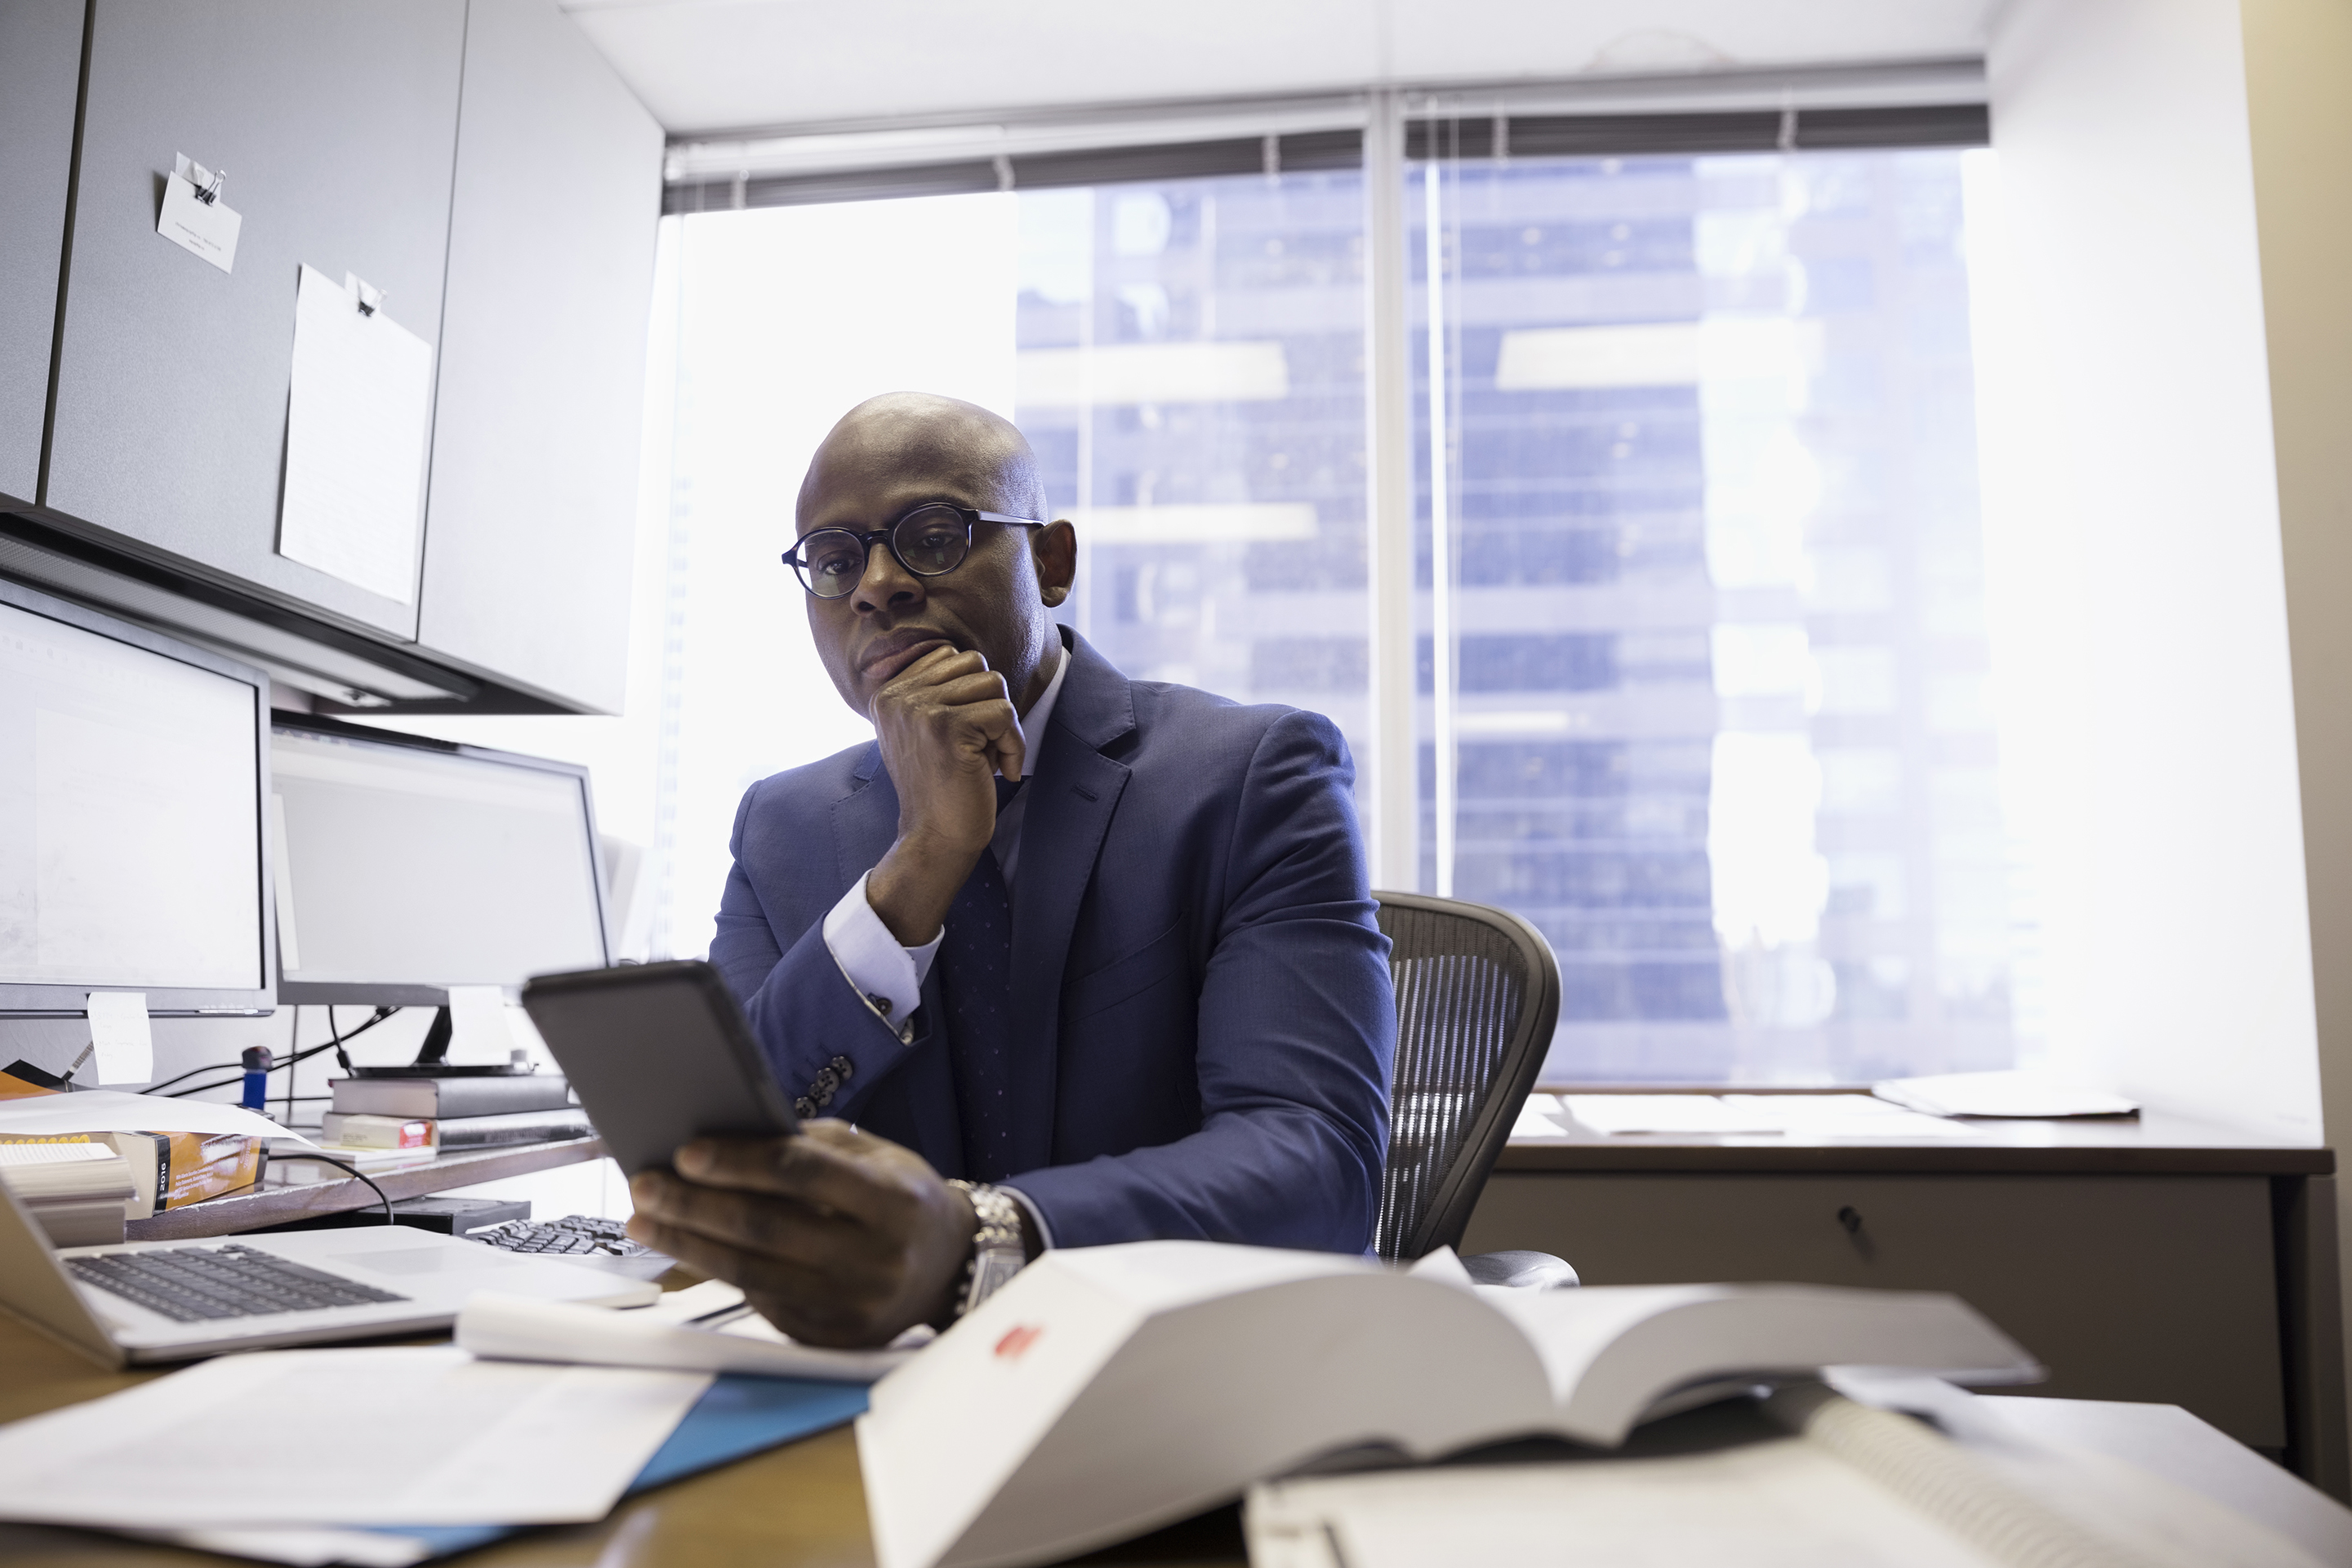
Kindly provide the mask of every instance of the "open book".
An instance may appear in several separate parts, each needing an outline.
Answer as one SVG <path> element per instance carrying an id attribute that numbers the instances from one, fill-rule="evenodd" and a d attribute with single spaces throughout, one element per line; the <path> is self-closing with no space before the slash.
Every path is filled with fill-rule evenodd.
<path id="1" fill-rule="evenodd" d="M 1548 1434 L 1613 1447 L 1640 1422 L 1761 1383 L 1842 1365 L 1903 1367 L 1965 1383 L 2029 1383 L 2042 1375 L 2030 1355 L 1953 1296 L 1769 1285 L 1615 1288 L 1534 1292 L 1474 1287 L 1449 1252 L 1408 1273 L 1354 1258 L 1187 1242 L 1150 1242 L 1047 1253 L 940 1341 L 877 1385 L 857 1435 L 877 1552 L 882 1568 L 991 1568 L 1055 1561 L 1184 1518 L 1324 1457 L 1374 1447 L 1422 1459 L 1512 1436 Z"/>

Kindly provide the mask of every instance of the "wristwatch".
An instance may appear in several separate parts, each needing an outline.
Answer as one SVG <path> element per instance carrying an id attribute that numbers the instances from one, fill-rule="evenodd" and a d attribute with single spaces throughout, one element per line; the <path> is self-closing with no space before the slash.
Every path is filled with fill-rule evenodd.
<path id="1" fill-rule="evenodd" d="M 948 1184 L 965 1193 L 978 1219 L 971 1256 L 966 1266 L 965 1284 L 953 1316 L 961 1320 L 1012 1279 L 1026 1263 L 1019 1204 L 1010 1194 L 992 1185 L 951 1179 Z"/>

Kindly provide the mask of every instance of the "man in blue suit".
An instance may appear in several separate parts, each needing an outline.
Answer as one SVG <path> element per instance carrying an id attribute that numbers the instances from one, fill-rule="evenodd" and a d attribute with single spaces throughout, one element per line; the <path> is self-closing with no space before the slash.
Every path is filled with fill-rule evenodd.
<path id="1" fill-rule="evenodd" d="M 1127 679 L 1050 617 L 1076 575 L 1074 529 L 1048 521 L 1033 454 L 1013 426 L 971 405 L 906 393 L 860 405 L 828 435 L 800 491 L 794 552 L 814 641 L 844 700 L 876 724 L 877 741 L 756 784 L 743 798 L 711 957 L 739 997 L 776 1076 L 810 1120 L 798 1138 L 692 1143 L 667 1173 L 638 1176 L 632 1234 L 709 1273 L 736 1281 L 772 1322 L 814 1343 L 880 1343 L 914 1323 L 950 1321 L 1044 1247 L 1184 1237 L 1355 1252 L 1370 1247 L 1384 1153 L 1395 1015 L 1340 735 L 1322 716 Z"/>

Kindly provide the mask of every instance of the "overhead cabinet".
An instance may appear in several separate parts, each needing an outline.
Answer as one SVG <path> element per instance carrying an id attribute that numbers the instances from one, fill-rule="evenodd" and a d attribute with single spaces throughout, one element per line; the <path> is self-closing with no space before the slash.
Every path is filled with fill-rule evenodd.
<path id="1" fill-rule="evenodd" d="M 278 526 L 299 279 L 305 265 L 339 282 L 351 273 L 383 291 L 383 311 L 428 345 L 437 344 L 466 19 L 465 0 L 93 0 L 77 204 L 67 268 L 46 506 L 79 525 L 320 612 L 402 637 L 415 635 L 414 569 L 403 592 L 378 593 L 279 554 Z M 218 196 L 240 219 L 232 270 L 225 271 L 157 234 L 167 178 L 180 154 L 225 175 Z"/>
<path id="2" fill-rule="evenodd" d="M 0 511 L 32 510 L 0 539 L 0 568 L 243 649 L 294 684 L 343 700 L 616 711 L 624 695 L 647 319 L 664 141 L 659 128 L 553 0 L 0 0 Z M 408 422 L 347 420 L 341 432 L 404 429 L 415 460 L 334 468 L 336 486 L 307 487 L 302 410 L 316 411 L 313 345 L 349 329 L 376 346 L 345 347 L 343 413 L 404 386 Z M 205 224 L 234 213 L 234 250 L 198 255 L 159 232 L 159 219 L 191 211 L 194 187 L 172 176 L 184 161 L 209 178 Z M 351 371 L 389 343 L 398 375 Z"/>
<path id="3" fill-rule="evenodd" d="M 579 30 L 547 0 L 473 0 L 467 30 L 419 634 L 422 647 L 464 668 L 493 675 L 570 706 L 617 712 L 624 698 L 646 330 L 660 192 L 663 132 Z"/>
<path id="4" fill-rule="evenodd" d="M 28 504 L 36 499 L 68 184 L 84 11 L 84 0 L 0 0 L 0 505 Z"/>

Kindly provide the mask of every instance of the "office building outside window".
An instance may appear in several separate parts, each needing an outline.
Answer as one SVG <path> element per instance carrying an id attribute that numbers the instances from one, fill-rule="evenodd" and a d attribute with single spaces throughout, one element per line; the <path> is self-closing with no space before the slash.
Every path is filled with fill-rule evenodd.
<path id="1" fill-rule="evenodd" d="M 1129 677 L 1198 686 L 1246 701 L 1278 701 L 1318 710 L 1338 721 L 1361 764 L 1369 757 L 1362 175 L 1351 170 L 1175 180 L 1020 194 L 1022 287 L 1018 310 L 1018 422 L 1041 457 L 1049 493 L 1076 523 L 1084 554 L 1068 619 Z"/>
<path id="2" fill-rule="evenodd" d="M 1982 605 L 1959 151 L 1930 150 L 1706 157 L 1441 159 L 1411 175 L 1419 418 L 1422 876 L 1427 888 L 1514 909 L 1539 925 L 1561 961 L 1561 1017 L 1548 1080 L 1795 1084 L 2005 1066 L 2012 1059 L 2011 929 Z"/>

